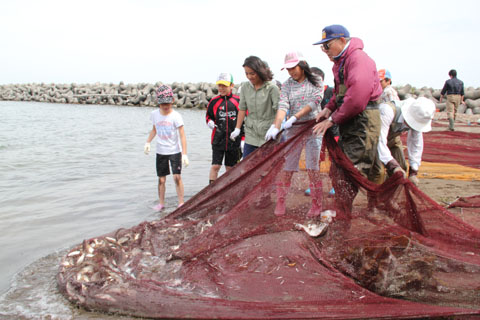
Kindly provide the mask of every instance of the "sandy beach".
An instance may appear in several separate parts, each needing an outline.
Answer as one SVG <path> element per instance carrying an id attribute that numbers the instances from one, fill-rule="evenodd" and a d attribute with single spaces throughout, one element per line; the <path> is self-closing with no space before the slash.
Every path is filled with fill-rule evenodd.
<path id="1" fill-rule="evenodd" d="M 430 197 L 441 205 L 447 206 L 458 198 L 461 197 L 467 197 L 480 194 L 480 181 L 451 180 L 443 179 L 428 179 L 422 178 L 420 182 L 419 188 Z M 458 114 L 457 116 L 455 130 L 476 133 L 480 133 L 480 124 L 476 123 L 480 119 L 480 115 L 474 115 Z M 463 220 L 476 226 L 480 226 L 480 220 L 470 212 L 458 209 L 448 209 Z M 446 112 L 436 112 L 434 119 L 437 125 L 433 127 L 433 131 L 442 131 L 448 129 L 448 122 Z M 468 125 L 468 121 L 470 121 L 470 125 Z"/>

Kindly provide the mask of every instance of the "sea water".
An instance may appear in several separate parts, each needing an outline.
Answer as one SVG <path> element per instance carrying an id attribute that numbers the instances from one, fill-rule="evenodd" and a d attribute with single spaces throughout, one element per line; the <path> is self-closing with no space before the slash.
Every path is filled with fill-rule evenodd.
<path id="1" fill-rule="evenodd" d="M 166 199 L 166 211 L 159 213 L 151 210 L 158 200 L 155 167 L 155 142 L 149 155 L 143 154 L 143 146 L 151 129 L 150 114 L 155 109 L 150 107 L 109 106 L 97 105 L 77 105 L 0 101 L 0 318 L 105 319 L 107 315 L 88 312 L 76 308 L 58 293 L 55 278 L 60 260 L 68 249 L 86 239 L 105 234 L 120 228 L 129 228 L 142 222 L 159 219 L 176 208 L 177 201 L 173 179 L 167 176 Z M 181 172 L 185 187 L 185 198 L 188 199 L 207 185 L 211 160 L 210 131 L 205 124 L 205 111 L 196 109 L 177 109 L 184 119 L 190 165 Z"/>

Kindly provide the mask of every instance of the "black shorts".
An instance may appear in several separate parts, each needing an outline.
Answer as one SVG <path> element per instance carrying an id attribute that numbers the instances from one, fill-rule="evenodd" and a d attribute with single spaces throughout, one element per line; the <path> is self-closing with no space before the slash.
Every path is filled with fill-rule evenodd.
<path id="1" fill-rule="evenodd" d="M 238 149 L 228 150 L 229 151 L 212 149 L 212 165 L 222 165 L 223 158 L 225 157 L 225 166 L 233 167 L 234 165 L 240 161 L 242 154 L 241 155 L 241 150 L 239 147 Z"/>
<path id="2" fill-rule="evenodd" d="M 169 165 L 169 161 L 173 174 L 181 174 L 182 164 L 182 155 L 180 152 L 176 154 L 166 155 L 156 154 L 156 167 L 157 175 L 158 177 L 170 175 Z"/>

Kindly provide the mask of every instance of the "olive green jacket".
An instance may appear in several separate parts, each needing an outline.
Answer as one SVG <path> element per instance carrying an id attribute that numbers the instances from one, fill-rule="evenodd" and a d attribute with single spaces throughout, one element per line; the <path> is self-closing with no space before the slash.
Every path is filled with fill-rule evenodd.
<path id="1" fill-rule="evenodd" d="M 249 81 L 242 83 L 240 93 L 240 100 L 239 109 L 245 111 L 249 111 L 244 121 L 245 137 L 245 143 L 258 147 L 265 143 L 265 135 L 271 125 L 273 124 L 278 106 L 280 93 L 277 85 L 267 80 L 257 91 Z"/>

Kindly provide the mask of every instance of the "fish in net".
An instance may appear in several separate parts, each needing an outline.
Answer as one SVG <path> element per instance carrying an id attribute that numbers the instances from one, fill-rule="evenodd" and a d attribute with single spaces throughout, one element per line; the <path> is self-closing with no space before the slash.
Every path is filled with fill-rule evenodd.
<path id="1" fill-rule="evenodd" d="M 315 175 L 301 169 L 293 172 L 285 198 L 285 213 L 280 216 L 274 215 L 279 194 L 277 189 L 291 155 L 301 155 L 312 134 L 313 121 L 293 125 L 287 134 L 264 145 L 163 219 L 143 222 L 129 229 L 122 229 L 84 241 L 70 250 L 62 259 L 57 277 L 58 288 L 71 302 L 85 309 L 154 318 L 237 319 L 303 319 L 326 318 L 339 319 L 435 317 L 480 314 L 480 231 L 457 218 L 422 192 L 400 174 L 395 174 L 379 186 L 365 179 L 342 152 L 330 134 L 325 135 L 326 155 Z M 314 200 L 322 208 L 319 216 L 308 216 Z M 313 185 L 321 190 L 314 196 L 306 196 L 304 190 Z"/>

